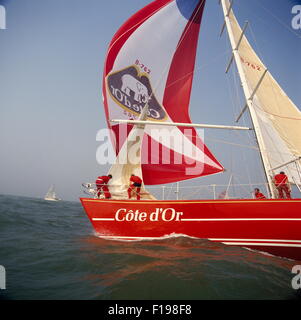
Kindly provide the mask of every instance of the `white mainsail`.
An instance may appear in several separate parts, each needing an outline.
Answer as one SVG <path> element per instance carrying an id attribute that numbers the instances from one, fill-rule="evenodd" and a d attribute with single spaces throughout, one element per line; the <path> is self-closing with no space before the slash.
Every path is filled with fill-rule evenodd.
<path id="1" fill-rule="evenodd" d="M 238 23 L 232 10 L 232 6 L 229 0 L 222 0 L 223 9 L 228 23 L 227 26 L 229 34 L 232 38 L 233 55 L 238 54 L 236 58 L 240 60 L 237 64 L 240 64 L 240 75 L 244 86 L 246 87 L 244 93 L 249 92 L 250 96 L 246 97 L 252 118 L 256 123 L 260 132 L 261 146 L 261 153 L 265 160 L 264 162 L 268 180 L 271 180 L 272 176 L 280 171 L 284 171 L 288 176 L 291 183 L 301 185 L 301 112 L 285 93 L 255 52 L 247 39 Z"/>

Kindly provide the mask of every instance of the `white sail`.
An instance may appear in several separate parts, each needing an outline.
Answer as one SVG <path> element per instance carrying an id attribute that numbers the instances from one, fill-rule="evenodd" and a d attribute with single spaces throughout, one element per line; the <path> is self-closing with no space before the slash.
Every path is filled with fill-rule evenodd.
<path id="1" fill-rule="evenodd" d="M 268 174 L 272 176 L 280 171 L 285 171 L 289 178 L 290 182 L 300 185 L 301 181 L 301 112 L 285 93 L 280 86 L 254 51 L 239 25 L 230 6 L 229 0 L 224 0 L 223 4 L 226 8 L 230 22 L 231 34 L 233 35 L 240 62 L 246 83 L 245 84 L 251 94 L 248 98 L 252 103 L 252 107 L 256 117 L 256 123 L 258 123 L 264 147 L 261 152 L 267 160 L 268 166 Z"/>
<path id="2" fill-rule="evenodd" d="M 145 125 L 135 125 L 131 131 L 118 155 L 115 164 L 111 168 L 109 172 L 113 177 L 109 183 L 110 187 L 110 191 L 114 199 L 127 199 L 128 197 L 127 190 L 129 185 L 131 174 L 142 177 L 141 158 L 141 152 L 142 142 L 145 131 Z M 145 200 L 153 200 L 156 198 L 150 194 L 145 188 L 144 184 L 142 182 L 141 191 L 141 198 Z M 142 112 L 139 118 L 140 120 L 144 120 L 148 117 L 146 116 L 148 108 L 147 105 Z"/>
<path id="3" fill-rule="evenodd" d="M 44 198 L 45 200 L 52 201 L 56 201 L 60 200 L 56 195 L 55 190 L 53 185 L 51 186 L 50 187 Z"/>

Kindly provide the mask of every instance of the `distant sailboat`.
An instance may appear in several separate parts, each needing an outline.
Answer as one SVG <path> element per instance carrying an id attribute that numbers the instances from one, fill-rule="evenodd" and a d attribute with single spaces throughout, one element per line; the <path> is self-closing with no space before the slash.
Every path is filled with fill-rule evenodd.
<path id="1" fill-rule="evenodd" d="M 51 201 L 57 201 L 61 200 L 61 199 L 57 197 L 55 192 L 54 187 L 52 184 L 49 189 L 44 198 L 44 200 Z"/>

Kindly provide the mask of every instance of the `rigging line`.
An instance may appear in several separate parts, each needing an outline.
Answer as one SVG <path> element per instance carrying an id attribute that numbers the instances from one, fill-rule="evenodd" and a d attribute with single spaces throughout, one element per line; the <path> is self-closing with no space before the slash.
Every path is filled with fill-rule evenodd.
<path id="1" fill-rule="evenodd" d="M 243 103 L 242 99 L 241 98 L 240 92 L 241 92 L 239 88 L 241 85 L 239 86 L 238 76 L 237 71 L 235 68 L 233 71 L 233 76 L 235 87 L 235 91 L 237 103 L 237 111 L 236 109 L 237 115 L 240 110 L 239 109 Z M 235 118 L 235 115 L 234 116 Z"/>
<path id="2" fill-rule="evenodd" d="M 200 188 L 203 189 L 205 188 L 211 190 L 212 185 L 213 186 L 218 187 L 226 187 L 230 184 L 228 183 L 226 184 L 215 184 L 197 185 L 199 186 L 193 185 L 189 185 L 181 186 L 180 189 L 186 189 L 191 188 L 196 189 Z M 253 181 L 251 185 L 247 183 L 235 184 L 231 184 L 235 186 L 248 187 L 252 185 L 264 185 L 265 183 L 261 181 L 262 182 L 257 181 L 255 184 Z M 148 186 L 148 188 L 152 189 L 156 188 L 160 188 L 158 187 Z M 240 175 L 237 176 L 240 178 L 236 180 L 238 180 L 244 177 Z M 167 186 L 166 186 L 166 188 L 171 188 Z"/>
<path id="3" fill-rule="evenodd" d="M 300 165 L 297 164 L 297 162 L 295 162 L 296 170 L 298 174 L 299 178 L 299 181 L 301 181 L 301 174 L 300 169 Z"/>
<path id="4" fill-rule="evenodd" d="M 264 58 L 259 49 L 260 47 L 257 40 L 255 36 L 255 34 L 252 28 L 252 22 L 248 20 L 249 24 L 248 25 L 248 30 L 250 30 L 251 36 L 253 39 L 255 44 L 256 50 L 255 50 L 260 59 L 263 64 L 265 64 Z M 255 19 L 257 19 L 261 22 L 267 27 L 269 27 L 269 29 L 271 29 L 270 25 L 266 23 L 266 21 L 261 18 L 257 15 L 256 14 Z M 249 42 L 247 35 L 246 38 L 248 39 L 245 39 Z M 269 42 L 266 42 L 267 45 L 269 45 Z M 239 6 L 240 6 L 240 3 L 236 4 Z"/>
<path id="5" fill-rule="evenodd" d="M 289 156 L 291 156 L 291 154 L 287 153 L 285 153 L 278 151 L 276 143 L 274 143 L 274 140 L 269 131 L 270 130 L 265 130 L 266 135 L 267 135 L 272 143 L 273 147 L 274 147 L 275 151 L 269 150 L 267 149 L 265 150 L 268 155 L 270 160 L 268 161 L 273 162 L 279 163 L 279 157 L 284 164 L 285 161 L 284 156 L 285 154 Z M 288 170 L 290 173 L 291 174 L 290 170 Z M 275 158 L 276 157 L 278 158 Z"/>
<path id="6" fill-rule="evenodd" d="M 214 63 L 213 62 L 218 60 L 219 59 L 223 57 L 230 52 L 231 52 L 231 49 L 228 49 L 224 51 L 224 52 L 217 55 L 208 62 L 207 63 L 200 66 L 196 68 L 191 72 L 190 72 L 178 79 L 173 82 L 168 86 L 165 88 L 169 88 L 175 84 L 179 81 L 180 81 L 189 76 L 192 74 L 196 73 L 196 72 L 204 69 L 210 66 Z M 200 7 L 202 7 L 203 3 L 202 3 Z"/>
<path id="7" fill-rule="evenodd" d="M 239 144 L 235 143 L 222 140 L 216 139 L 208 138 L 205 140 L 210 140 L 216 142 L 227 144 L 240 147 L 246 148 L 258 151 L 258 147 L 254 146 L 251 146 Z"/>
<path id="8" fill-rule="evenodd" d="M 233 78 L 234 86 L 236 93 L 235 92 L 237 103 L 237 105 L 241 105 L 242 104 L 240 100 L 239 89 L 239 83 L 236 71 L 236 69 L 233 69 Z M 253 140 L 250 132 L 248 132 L 249 143 L 250 142 L 254 142 Z M 255 150 L 259 150 L 258 147 L 250 146 L 245 145 L 245 147 L 251 148 Z M 234 134 L 239 138 L 241 138 L 242 135 L 240 133 L 236 132 Z M 238 144 L 236 145 L 238 146 L 242 146 L 244 145 Z M 243 122 L 246 123 L 245 119 L 244 118 Z M 235 145 L 234 143 L 233 145 Z"/>
<path id="9" fill-rule="evenodd" d="M 260 1 L 257 1 L 259 6 L 260 6 L 275 19 L 279 23 L 293 34 L 299 38 L 300 39 L 301 37 L 297 32 L 293 31 L 293 27 L 292 29 L 291 26 L 286 25 L 283 21 L 274 14 L 269 10 L 262 5 Z"/>
<path id="10" fill-rule="evenodd" d="M 235 184 L 232 184 L 232 187 L 234 192 L 234 196 L 236 196 L 235 190 L 237 189 L 235 187 L 239 186 L 239 190 L 241 195 L 245 193 L 245 194 L 249 195 L 250 189 L 250 187 L 253 188 L 253 185 L 251 181 L 247 184 L 243 184 L 239 182 L 241 182 L 240 177 L 241 179 L 240 175 L 236 175 L 235 178 L 239 183 Z"/>
<path id="11" fill-rule="evenodd" d="M 283 153 L 278 152 L 278 154 L 277 152 L 278 158 L 275 159 L 273 156 L 270 156 L 271 160 L 275 163 L 279 163 L 279 158 L 281 159 L 281 163 L 285 163 L 286 159 L 283 158 Z M 288 170 L 290 173 L 291 175 L 291 171 L 294 170 L 288 166 L 292 164 L 286 164 L 285 166 Z M 276 171 L 278 169 L 273 169 L 272 171 Z M 277 168 L 279 169 L 281 168 Z"/>
<path id="12" fill-rule="evenodd" d="M 256 37 L 252 27 L 252 23 L 249 23 L 249 28 L 251 36 L 255 44 L 256 49 L 255 50 L 256 53 L 259 57 L 260 62 L 265 66 L 266 64 L 264 60 L 264 58 L 262 54 L 261 55 L 261 50 Z"/>
<path id="13" fill-rule="evenodd" d="M 239 93 L 239 81 L 238 76 L 236 72 L 236 65 L 232 70 L 233 77 L 234 87 L 236 90 L 236 100 L 241 103 L 240 98 L 241 97 Z M 245 169 L 246 171 L 248 180 L 251 185 L 251 177 L 250 172 L 248 167 L 247 165 Z M 253 137 L 249 131 L 248 133 L 248 138 L 250 142 L 255 142 L 254 137 L 254 135 Z M 246 155 L 244 152 L 243 155 L 244 163 L 248 163 L 246 161 Z M 238 138 L 242 136 L 240 134 L 235 132 L 234 134 L 235 134 Z M 246 120 L 244 116 L 243 121 L 243 123 L 246 123 Z M 258 152 L 259 151 L 259 147 L 254 149 Z M 230 91 L 231 93 L 231 90 Z M 233 98 L 232 99 L 233 101 Z M 262 173 L 261 174 L 262 176 Z"/>
<path id="14" fill-rule="evenodd" d="M 240 106 L 244 104 L 242 103 L 245 103 L 245 97 L 241 88 L 242 86 L 240 77 L 238 73 L 237 66 L 235 63 L 235 71 L 233 71 L 233 81 L 235 84 L 236 91 L 238 104 L 238 112 L 240 112 L 241 111 Z M 249 142 L 253 144 L 257 144 L 255 137 L 251 132 L 247 132 L 247 137 Z M 245 113 L 242 117 L 241 120 L 244 125 L 247 125 L 247 122 L 250 127 L 253 125 L 248 122 L 247 121 L 245 115 L 248 114 L 249 116 L 249 113 Z M 238 132 L 233 133 L 238 137 L 241 138 L 242 134 L 241 136 Z M 259 150 L 258 147 L 257 150 Z"/>
<path id="15" fill-rule="evenodd" d="M 211 61 L 207 63 L 202 65 L 201 66 L 194 69 L 194 71 L 190 72 L 185 75 L 184 75 L 173 82 L 169 84 L 171 85 L 166 86 L 166 88 L 169 88 L 174 85 L 178 82 L 184 79 L 192 74 L 193 74 L 200 71 L 201 70 L 210 66 L 213 62 L 218 60 L 225 56 L 231 51 L 227 50 L 221 54 L 219 54 L 210 60 Z"/>
<path id="16" fill-rule="evenodd" d="M 299 121 L 301 120 L 301 116 L 300 118 L 291 117 L 283 116 L 270 112 L 269 112 L 265 110 L 261 107 L 260 107 L 253 102 L 253 104 L 254 104 L 256 108 L 265 113 L 279 118 L 284 119 L 291 120 L 295 120 Z"/>
<path id="17" fill-rule="evenodd" d="M 234 143 L 234 142 L 224 140 L 213 138 L 208 138 L 207 136 L 205 140 L 204 138 L 204 141 L 207 140 L 213 141 L 236 146 L 241 147 L 243 147 L 258 151 L 259 149 L 258 147 L 254 145 Z M 196 138 L 197 135 L 195 134 L 189 134 L 185 132 L 184 131 L 184 135 L 188 138 Z M 242 138 L 240 137 L 239 137 L 237 138 Z"/>
<path id="18" fill-rule="evenodd" d="M 270 77 L 269 77 L 264 80 L 269 81 L 270 85 L 274 93 L 273 98 L 275 102 L 275 105 L 277 105 L 279 110 L 281 109 L 281 104 L 277 99 L 277 95 L 275 89 L 273 85 L 273 81 L 275 81 L 277 86 L 278 84 L 270 74 Z M 256 39 L 255 34 L 250 24 L 250 31 L 253 39 L 255 43 L 256 49 L 256 53 L 260 55 L 258 56 L 262 56 L 261 55 L 259 52 L 259 48 L 258 43 Z M 278 115 L 270 113 L 271 115 L 285 119 L 296 120 L 301 120 L 301 116 L 300 118 L 288 117 Z M 262 63 L 265 65 L 266 65 L 263 59 L 260 57 Z M 267 113 L 269 112 L 264 111 Z"/>
<path id="19" fill-rule="evenodd" d="M 234 88 L 235 92 L 234 94 L 231 90 L 232 87 L 230 83 L 230 80 L 227 76 L 227 81 L 228 85 L 229 93 L 232 103 L 232 106 L 233 118 L 235 118 L 236 113 L 240 111 L 239 109 L 241 104 L 242 104 L 240 92 L 240 81 L 237 72 L 237 67 L 235 64 L 234 67 L 232 69 L 232 80 L 234 84 Z M 239 137 L 241 137 L 240 133 L 236 132 L 235 134 Z M 226 38 L 226 45 L 227 47 L 227 43 L 230 47 L 229 40 L 228 42 Z M 249 131 L 248 133 L 247 133 L 250 138 L 251 133 Z"/>
<path id="20" fill-rule="evenodd" d="M 237 72 L 236 66 L 235 64 L 235 68 L 233 68 L 232 74 L 234 85 L 235 91 L 236 89 L 236 93 L 237 107 L 239 113 L 239 107 L 243 104 L 241 95 L 240 94 L 240 87 L 239 82 L 240 84 L 239 76 Z M 255 142 L 250 132 L 248 132 L 247 135 L 248 139 L 250 143 L 254 143 Z M 236 132 L 233 134 L 235 135 L 239 138 L 243 137 L 242 136 L 240 133 Z M 243 123 L 246 124 L 246 121 L 244 117 L 243 119 Z M 234 116 L 235 118 L 235 113 Z M 235 110 L 234 112 L 236 112 Z M 258 151 L 258 148 L 257 149 Z"/>
<path id="21" fill-rule="evenodd" d="M 257 43 L 256 38 L 252 29 L 250 27 L 250 30 L 252 34 L 254 41 L 257 47 L 258 47 Z M 268 133 L 270 132 L 267 132 L 268 136 L 269 136 L 271 141 L 274 141 L 271 138 L 270 134 Z M 275 101 L 275 104 L 279 106 L 279 102 L 277 101 Z M 255 105 L 258 109 L 258 107 L 255 102 L 254 100 L 253 103 L 254 101 L 253 105 Z M 278 154 L 281 156 L 279 157 L 283 159 L 283 155 L 282 154 Z M 272 82 L 272 80 L 270 77 L 269 81 Z M 276 95 L 274 95 L 274 99 L 276 99 Z M 277 149 L 275 145 L 274 143 L 275 150 L 276 149 Z M 273 87 L 273 91 L 275 92 L 275 90 Z M 267 150 L 266 150 L 267 152 L 269 151 Z M 282 118 L 284 118 L 283 116 Z"/>
<path id="22" fill-rule="evenodd" d="M 264 60 L 264 56 L 261 52 L 262 49 L 259 49 L 263 47 L 263 45 L 260 47 L 258 43 L 256 36 L 255 38 L 255 33 L 252 28 L 252 24 L 250 23 L 249 22 L 249 27 L 251 38 L 253 39 L 255 47 L 255 51 L 259 59 L 260 63 L 264 65 L 265 66 L 266 64 Z M 267 44 L 268 45 L 269 45 L 268 41 Z"/>
<path id="23" fill-rule="evenodd" d="M 228 93 L 230 97 L 232 110 L 232 115 L 233 117 L 231 118 L 235 118 L 236 108 L 235 98 L 233 92 L 231 90 L 232 88 L 229 77 L 227 77 L 227 81 Z M 235 82 L 234 85 L 235 87 Z"/>
<path id="24" fill-rule="evenodd" d="M 236 91 L 237 103 L 238 108 L 238 112 L 240 111 L 239 109 L 242 104 L 243 104 L 243 100 L 240 94 L 241 91 L 240 90 L 241 85 L 239 85 L 240 81 L 239 82 L 239 77 L 238 73 L 236 69 L 233 69 L 233 80 Z M 247 136 L 249 143 L 255 143 L 256 144 L 252 135 L 251 136 L 251 132 L 249 132 L 248 131 Z M 237 133 L 234 133 L 237 137 L 241 139 L 242 135 L 240 133 L 236 132 Z M 245 118 L 243 116 L 243 123 L 246 124 L 247 122 Z M 235 118 L 235 115 L 234 116 Z"/>
<path id="25" fill-rule="evenodd" d="M 276 89 L 273 85 L 273 78 L 271 77 L 267 78 L 266 81 L 268 81 L 274 93 L 273 97 L 274 99 L 274 104 L 278 106 L 278 109 L 281 109 L 281 107 L 280 103 L 277 98 Z M 261 107 L 256 104 L 256 99 L 254 99 L 253 104 L 256 108 L 268 114 L 285 119 L 286 118 L 290 119 L 291 120 L 301 120 L 301 119 L 276 115 L 266 111 Z M 255 34 L 253 31 L 252 27 L 250 25 L 250 31 L 253 39 L 257 48 L 257 55 L 259 52 L 258 47 L 259 49 L 258 43 L 256 39 Z M 279 156 L 284 162 L 283 155 L 284 157 L 283 153 L 278 152 L 277 154 L 279 159 Z M 273 141 L 269 131 L 265 130 L 271 142 L 272 141 Z M 269 157 L 273 158 L 271 154 L 271 151 L 267 150 L 266 151 L 269 155 Z M 273 143 L 274 148 L 277 150 L 277 146 L 276 143 Z M 291 171 L 290 169 L 289 172 Z"/>
<path id="26" fill-rule="evenodd" d="M 162 9 L 171 3 L 171 1 L 164 5 L 164 7 L 161 7 L 151 14 L 150 14 L 143 19 L 127 30 L 117 38 L 114 42 L 109 48 L 107 54 L 108 57 L 109 53 L 115 44 L 127 33 L 141 24 Z M 202 0 L 200 4 L 199 4 L 195 13 L 190 19 L 188 24 L 187 25 L 187 29 L 180 39 L 179 43 L 177 45 L 176 50 L 178 49 L 185 37 L 197 15 L 202 7 L 204 6 L 205 0 Z M 167 65 L 162 73 L 162 75 L 155 86 L 153 91 L 150 97 L 152 97 L 156 91 L 159 85 L 163 78 L 163 74 L 164 74 L 168 67 Z"/>
<path id="27" fill-rule="evenodd" d="M 197 6 L 197 10 L 195 10 L 195 14 L 193 15 L 192 16 L 187 24 L 187 28 L 185 33 L 183 33 L 175 49 L 175 51 L 179 48 L 186 35 L 189 31 L 190 27 L 192 26 L 193 22 L 199 13 L 199 12 L 203 7 L 206 0 L 202 0 L 200 4 Z M 151 94 L 149 98 L 152 98 L 155 94 L 159 86 L 163 79 L 163 75 L 165 74 L 168 69 L 168 66 L 166 66 L 162 72 L 162 74 L 159 78 L 157 82 L 154 86 Z M 164 7 L 161 7 L 152 14 L 146 17 L 145 19 L 141 20 L 141 23 L 145 21 L 150 17 L 153 15 L 154 15 Z M 127 32 L 133 28 L 140 24 L 140 22 L 137 23 L 137 24 L 128 30 L 122 35 L 119 38 L 121 37 Z M 168 114 L 164 107 L 162 106 L 166 114 Z M 167 6 L 171 1 L 164 5 Z M 117 40 L 113 43 L 115 44 Z M 145 107 L 147 104 L 146 102 Z M 110 49 L 112 47 L 111 45 Z"/>
<path id="28" fill-rule="evenodd" d="M 235 63 L 232 73 L 232 75 L 235 89 L 236 89 L 237 108 L 237 113 L 241 111 L 240 108 L 240 107 L 244 102 L 245 101 L 241 94 L 242 93 L 241 86 L 241 80 L 238 73 L 237 66 Z M 250 142 L 255 142 L 254 137 L 251 133 L 252 132 L 248 132 L 247 134 Z M 242 116 L 242 120 L 245 125 L 247 122 L 244 116 L 243 118 Z M 239 137 L 241 137 L 240 133 L 236 132 L 234 134 Z M 237 114 L 234 114 L 234 118 L 236 115 Z"/>
<path id="29" fill-rule="evenodd" d="M 195 13 L 188 22 L 186 32 L 185 32 L 181 35 L 180 40 L 177 45 L 175 49 L 176 52 L 181 45 L 186 35 L 189 31 L 193 23 L 193 22 L 199 13 L 199 12 L 204 5 L 206 0 L 202 0 L 200 4 L 197 6 L 197 10 L 195 10 Z M 169 66 L 166 66 L 162 73 L 161 77 L 158 80 L 152 91 L 152 93 L 150 96 L 150 98 L 155 94 L 160 83 L 163 79 L 163 76 L 168 69 Z M 164 111 L 168 114 L 166 110 L 164 107 Z"/>
<path id="30" fill-rule="evenodd" d="M 204 8 L 205 0 L 201 0 L 196 6 L 191 1 L 191 7 L 189 8 L 193 9 L 193 12 L 185 27 L 184 31 L 181 35 L 175 49 L 176 51 L 182 44 L 182 43 L 185 39 L 191 28 L 191 26 L 195 24 L 196 19 L 200 13 L 203 8 Z M 166 65 L 160 76 L 154 86 L 151 94 L 149 98 L 150 99 L 154 96 L 160 84 L 164 80 L 164 76 L 165 76 L 168 70 L 169 65 Z M 130 30 L 140 24 L 144 21 L 150 17 L 150 14 L 149 16 L 145 18 L 146 19 L 140 21 L 134 26 L 130 28 Z M 125 32 L 113 43 L 108 52 L 111 50 L 113 45 L 115 45 L 116 41 L 120 39 L 120 37 L 124 36 Z M 163 105 L 162 107 L 168 116 L 168 112 L 165 109 Z M 159 9 L 154 13 L 155 15 L 159 10 Z M 147 107 L 147 101 L 144 106 Z M 172 2 L 168 2 L 169 5 Z M 129 30 L 125 31 L 129 33 Z M 162 9 L 163 7 L 159 8 Z"/>
<path id="31" fill-rule="evenodd" d="M 210 138 L 206 137 L 206 140 L 227 144 L 235 146 L 240 147 L 246 148 L 258 151 L 260 149 L 255 145 L 240 144 L 224 140 L 214 138 Z M 190 134 L 184 133 L 184 135 L 188 138 L 196 138 L 196 134 Z"/>
<path id="32" fill-rule="evenodd" d="M 239 89 L 239 84 L 240 82 L 238 78 L 237 73 L 236 67 L 235 65 L 232 69 L 232 77 L 234 85 L 234 89 L 235 93 L 232 92 L 230 82 L 230 80 L 227 76 L 227 80 L 229 91 L 230 96 L 232 103 L 232 110 L 234 114 L 233 118 L 234 116 L 235 118 L 236 110 L 234 109 L 239 109 L 239 107 L 242 103 L 241 102 L 241 97 Z M 251 178 L 248 166 L 246 166 L 245 170 L 246 170 L 248 181 L 251 185 Z M 246 161 L 246 155 L 243 151 L 243 155 L 244 163 L 248 163 Z M 231 156 L 231 169 L 233 172 L 233 160 Z M 248 133 L 250 143 L 252 141 L 250 133 Z M 235 195 L 236 191 L 234 187 L 233 191 Z M 237 133 L 234 134 L 239 137 L 240 135 Z M 254 149 L 259 151 L 258 147 Z M 246 122 L 245 120 L 244 118 L 244 122 Z"/>
<path id="33" fill-rule="evenodd" d="M 266 135 L 267 135 L 272 143 L 273 146 L 276 151 L 274 151 L 266 149 L 267 154 L 276 153 L 277 150 L 277 152 L 278 158 L 279 156 L 284 163 L 285 161 L 283 158 L 284 155 L 291 155 L 291 153 L 285 153 L 278 151 L 278 149 L 276 143 L 275 143 L 273 138 L 271 135 L 269 130 L 265 130 Z M 273 121 L 271 119 L 270 122 L 272 122 L 270 125 L 272 128 L 284 143 L 287 147 L 289 150 L 289 148 L 294 149 L 294 147 L 290 142 L 277 132 L 275 128 L 273 127 Z M 255 103 L 253 104 L 259 111 L 264 112 L 266 111 L 261 108 L 263 107 L 260 107 Z M 273 160 L 275 161 L 274 158 Z"/>
<path id="34" fill-rule="evenodd" d="M 250 172 L 249 166 L 246 165 L 245 168 L 247 169 L 245 169 L 247 174 L 247 178 L 250 185 L 252 185 L 252 180 Z M 244 163 L 247 163 L 247 157 L 245 152 L 242 152 L 243 160 Z"/>
<path id="35" fill-rule="evenodd" d="M 172 190 L 174 186 L 174 183 L 173 183 L 170 188 L 169 191 L 169 192 L 166 199 L 169 199 L 171 195 Z"/>
<path id="36" fill-rule="evenodd" d="M 135 28 L 139 25 L 140 25 L 145 21 L 149 19 L 150 17 L 154 15 L 164 7 L 170 4 L 171 1 L 167 3 L 164 6 L 159 8 L 155 11 L 144 18 L 142 19 L 134 25 L 119 36 L 112 44 L 108 49 L 108 51 L 107 56 L 116 43 L 125 35 Z"/>
<path id="37" fill-rule="evenodd" d="M 251 27 L 250 30 L 251 32 L 256 45 L 258 47 L 257 41 L 253 31 Z M 274 99 L 276 99 L 275 103 L 279 106 L 279 102 L 277 100 L 277 95 L 274 94 Z M 280 115 L 274 115 L 276 116 L 284 118 L 288 118 L 289 117 L 278 116 Z M 273 79 L 269 79 L 271 83 L 272 80 Z M 273 87 L 273 91 L 275 92 L 275 90 Z M 255 106 L 257 105 L 255 104 L 254 104 Z M 295 119 L 298 120 L 300 119 Z M 265 110 L 264 112 L 266 112 Z M 290 119 L 292 119 L 291 117 Z"/>
<path id="38" fill-rule="evenodd" d="M 235 105 L 236 105 L 234 99 L 235 99 L 232 93 L 231 89 L 230 80 L 228 76 L 227 79 L 228 89 L 231 101 L 232 107 L 232 113 L 234 113 Z M 233 151 L 231 147 L 229 154 L 230 169 L 227 170 L 231 173 L 230 181 L 229 182 L 230 184 L 233 176 Z M 226 191 L 226 195 L 229 196 L 228 194 L 229 186 L 228 186 Z M 228 137 L 230 134 L 231 133 L 228 133 Z M 233 117 L 234 119 L 234 116 Z"/>
<path id="39" fill-rule="evenodd" d="M 232 92 L 232 87 L 230 83 L 230 79 L 231 78 L 227 77 L 227 81 L 229 94 L 231 101 L 232 107 L 233 119 L 235 118 L 236 110 L 236 109 L 240 108 L 237 105 L 237 100 L 235 99 L 236 97 L 235 93 Z M 235 69 L 233 67 L 232 71 L 232 75 L 234 83 L 234 91 L 236 88 L 236 83 L 234 73 L 235 73 Z"/>
<path id="40" fill-rule="evenodd" d="M 266 145 L 265 148 L 263 151 L 268 155 L 269 163 L 271 163 L 271 161 L 275 161 L 275 160 L 272 155 L 273 154 L 277 152 L 278 157 L 280 157 L 283 162 L 283 154 L 280 153 L 277 148 L 276 144 L 273 142 L 274 140 L 270 133 L 270 131 L 266 129 L 266 127 L 265 127 L 261 129 L 263 129 L 265 133 L 265 134 L 269 139 L 272 143 L 272 145 L 276 151 L 269 150 Z M 255 103 L 253 103 L 253 106 L 255 106 Z"/>
<path id="41" fill-rule="evenodd" d="M 235 84 L 236 91 L 238 100 L 240 100 L 239 97 L 240 97 L 239 95 L 238 78 L 238 74 L 233 71 L 233 76 Z M 249 184 L 251 185 L 251 176 L 250 172 L 249 167 L 248 165 L 245 165 L 245 170 Z M 252 137 L 250 132 L 248 132 L 248 137 L 249 143 L 257 143 L 254 141 L 254 137 Z M 243 163 L 247 164 L 247 157 L 245 152 L 242 152 Z M 252 149 L 255 150 L 258 152 L 259 152 L 259 150 L 258 146 Z M 243 123 L 245 123 L 247 122 L 245 118 L 245 116 L 243 119 Z M 242 103 L 243 102 L 239 101 L 239 105 L 242 105 Z M 261 173 L 261 178 L 263 178 L 262 174 Z M 239 135 L 237 134 L 236 134 L 237 136 Z"/>
<path id="42" fill-rule="evenodd" d="M 233 87 L 230 82 L 231 81 L 229 77 L 227 77 L 228 90 L 231 102 L 232 108 L 233 118 L 235 118 L 236 110 L 236 109 L 240 108 L 238 106 L 238 99 L 239 101 L 238 92 L 238 86 L 235 75 L 235 70 L 233 67 L 232 71 L 232 75 L 233 79 L 232 80 L 234 83 L 234 90 L 237 92 L 233 93 L 232 91 L 232 87 Z M 236 136 L 241 137 L 241 135 L 237 133 L 235 133 Z"/>
<path id="43" fill-rule="evenodd" d="M 255 33 L 250 23 L 250 32 L 255 44 L 256 48 L 256 52 L 260 59 L 264 66 L 265 65 L 267 64 L 265 62 L 263 56 L 260 52 L 258 42 L 256 38 Z M 277 102 L 277 95 L 274 94 L 273 98 L 275 99 L 275 104 L 278 105 L 278 108 L 281 109 L 281 102 L 280 104 L 278 100 Z M 276 81 L 271 74 L 267 74 L 271 76 L 268 78 L 264 80 L 269 81 L 270 81 L 270 85 L 271 83 L 272 85 L 273 81 Z M 269 25 L 264 22 L 266 21 L 264 21 L 258 17 L 255 17 L 261 20 L 269 27 L 270 27 Z M 275 94 L 275 91 L 274 86 L 271 85 L 272 90 L 273 90 Z M 267 45 L 270 45 L 268 44 L 270 43 L 266 42 Z M 301 118 L 300 119 L 301 121 Z"/>
<path id="44" fill-rule="evenodd" d="M 183 196 L 184 199 L 193 198 L 193 196 L 197 195 L 200 191 L 201 193 L 201 188 L 199 187 L 197 187 L 195 191 L 191 193 L 190 191 L 189 194 L 184 193 Z"/>

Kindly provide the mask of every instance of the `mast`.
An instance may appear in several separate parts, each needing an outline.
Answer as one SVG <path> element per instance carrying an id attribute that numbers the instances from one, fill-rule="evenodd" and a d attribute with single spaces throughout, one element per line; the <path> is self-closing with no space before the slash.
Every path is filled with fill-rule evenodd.
<path id="1" fill-rule="evenodd" d="M 262 162 L 266 178 L 268 183 L 270 195 L 273 198 L 275 198 L 274 186 L 272 178 L 270 174 L 272 169 L 268 160 L 267 156 L 267 152 L 258 120 L 253 104 L 253 98 L 255 94 L 251 92 L 248 86 L 246 76 L 244 72 L 242 64 L 238 50 L 240 42 L 236 43 L 231 23 L 229 16 L 232 10 L 233 0 L 229 4 L 229 0 L 221 0 L 225 22 L 223 28 L 226 26 L 230 41 L 231 46 L 233 51 L 233 55 L 230 64 L 234 57 L 242 85 L 244 94 L 246 98 L 246 104 L 250 114 L 252 121 L 255 135 L 261 157 Z M 244 28 L 241 35 L 241 39 L 242 39 L 244 32 L 246 28 Z M 229 6 L 228 8 L 226 4 L 228 2 Z M 230 66 L 226 69 L 228 70 Z M 259 82 L 258 86 L 261 84 Z"/>

